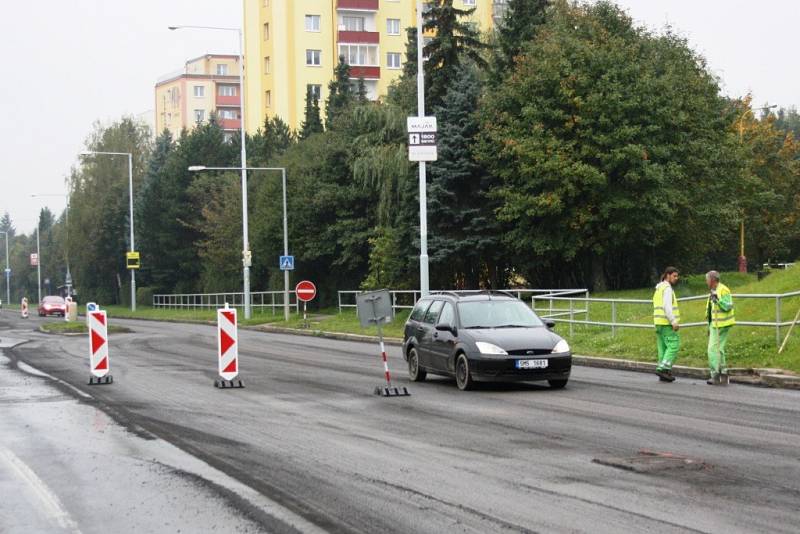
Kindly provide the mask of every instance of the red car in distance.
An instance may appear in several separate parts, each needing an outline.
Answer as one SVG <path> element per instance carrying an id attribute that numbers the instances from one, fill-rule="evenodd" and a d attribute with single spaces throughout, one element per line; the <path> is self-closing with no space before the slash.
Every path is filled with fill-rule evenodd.
<path id="1" fill-rule="evenodd" d="M 59 296 L 45 296 L 38 306 L 38 315 L 41 317 L 55 315 L 66 316 L 67 308 L 65 300 Z"/>

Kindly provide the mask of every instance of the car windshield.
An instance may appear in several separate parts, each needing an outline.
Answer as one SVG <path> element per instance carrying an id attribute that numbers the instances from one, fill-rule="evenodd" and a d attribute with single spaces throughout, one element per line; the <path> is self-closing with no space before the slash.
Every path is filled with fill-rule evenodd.
<path id="1" fill-rule="evenodd" d="M 482 300 L 480 301 L 462 302 L 458 304 L 461 326 L 465 328 L 498 328 L 531 327 L 544 326 L 536 314 L 523 302 L 518 300 Z"/>
<path id="2" fill-rule="evenodd" d="M 64 302 L 63 298 L 56 296 L 48 296 L 43 299 L 43 302 L 51 304 L 63 304 Z"/>

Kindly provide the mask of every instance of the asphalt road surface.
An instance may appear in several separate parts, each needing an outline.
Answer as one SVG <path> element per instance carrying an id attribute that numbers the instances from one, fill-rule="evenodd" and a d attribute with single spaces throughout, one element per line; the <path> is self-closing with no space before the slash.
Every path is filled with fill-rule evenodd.
<path id="1" fill-rule="evenodd" d="M 8 406 L 25 401 L 30 405 L 53 403 L 34 389 L 29 400 L 17 387 L 10 402 L 5 385 L 19 376 L 48 389 L 60 402 L 72 402 L 121 428 L 114 444 L 94 456 L 115 467 L 116 477 L 74 476 L 78 460 L 29 457 L 17 445 L 16 454 L 60 506 L 64 531 L 103 532 L 101 516 L 113 517 L 114 532 L 292 531 L 437 533 L 442 532 L 725 532 L 797 532 L 800 524 L 800 393 L 736 385 L 721 389 L 690 378 L 661 384 L 653 375 L 577 367 L 567 388 L 559 391 L 537 384 L 485 385 L 473 392 L 458 392 L 452 380 L 433 378 L 422 384 L 409 383 L 399 348 L 390 348 L 389 364 L 399 385 L 408 386 L 412 397 L 382 398 L 371 395 L 383 374 L 377 345 L 243 330 L 239 332 L 241 375 L 246 389 L 216 390 L 216 330 L 209 326 L 109 319 L 135 332 L 110 336 L 112 386 L 88 386 L 87 338 L 43 335 L 32 331 L 43 320 L 0 313 L 0 337 L 29 340 L 4 351 L 8 361 L 0 367 L 0 420 L 7 473 L 13 471 L 15 448 L 7 444 L 47 440 L 47 417 L 35 417 L 35 424 L 23 425 L 24 414 L 9 411 Z M 97 423 L 78 417 L 70 425 L 76 441 L 94 442 Z M 13 514 L 0 460 L 0 531 Z M 114 501 L 93 515 L 81 495 Z M 152 441 L 161 452 L 140 452 Z M 153 486 L 139 483 L 141 476 L 154 478 Z M 32 367 L 51 377 L 31 376 Z M 161 510 L 150 501 L 168 500 Z"/>

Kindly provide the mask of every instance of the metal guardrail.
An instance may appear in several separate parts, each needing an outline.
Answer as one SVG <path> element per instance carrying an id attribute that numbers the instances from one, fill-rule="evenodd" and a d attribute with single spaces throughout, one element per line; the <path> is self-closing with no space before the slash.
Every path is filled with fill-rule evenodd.
<path id="1" fill-rule="evenodd" d="M 556 322 L 566 323 L 570 325 L 570 336 L 574 335 L 574 325 L 601 326 L 610 327 L 612 336 L 616 335 L 616 328 L 642 328 L 651 329 L 655 327 L 651 322 L 645 323 L 629 323 L 617 321 L 617 308 L 619 304 L 636 304 L 652 306 L 652 299 L 627 299 L 593 298 L 589 297 L 588 292 L 582 297 L 577 297 L 558 295 L 544 295 L 531 297 L 531 307 L 543 318 L 551 319 Z M 776 347 L 781 345 L 781 328 L 790 326 L 792 321 L 782 321 L 782 305 L 784 299 L 800 296 L 800 291 L 780 294 L 733 294 L 733 299 L 759 299 L 774 300 L 775 312 L 775 321 L 747 321 L 737 316 L 737 325 L 775 328 Z M 590 303 L 602 303 L 611 304 L 611 321 L 590 321 Z M 681 328 L 708 327 L 706 322 L 681 323 Z M 679 302 L 706 300 L 706 295 L 678 298 Z M 549 308 L 537 308 L 537 301 L 549 300 Z M 568 304 L 568 308 L 555 308 L 553 302 L 564 302 Z M 575 317 L 584 313 L 586 318 L 580 319 Z M 576 308 L 576 303 L 584 307 Z"/>
<path id="2" fill-rule="evenodd" d="M 223 307 L 227 303 L 233 307 L 244 307 L 244 298 L 242 292 L 228 292 L 224 293 L 163 294 L 153 295 L 153 307 L 171 309 L 214 309 Z M 270 307 L 273 314 L 283 309 L 284 301 L 284 291 L 264 291 L 262 292 L 251 292 L 251 306 L 255 309 L 263 310 Z M 295 308 L 296 313 L 299 313 L 299 302 L 294 291 L 289 291 L 289 305 Z"/>
<path id="3" fill-rule="evenodd" d="M 508 292 L 515 295 L 522 300 L 530 295 L 552 295 L 557 296 L 575 294 L 584 294 L 588 297 L 589 293 L 587 289 L 505 289 L 497 291 Z M 393 312 L 403 309 L 412 309 L 421 295 L 420 290 L 389 290 L 391 296 Z M 346 308 L 356 309 L 355 296 L 365 292 L 360 290 L 346 290 L 344 291 L 338 291 L 338 306 L 340 314 Z M 449 293 L 467 294 L 480 292 L 482 290 L 448 290 Z M 429 292 L 432 294 L 446 292 L 443 290 L 433 290 Z"/>

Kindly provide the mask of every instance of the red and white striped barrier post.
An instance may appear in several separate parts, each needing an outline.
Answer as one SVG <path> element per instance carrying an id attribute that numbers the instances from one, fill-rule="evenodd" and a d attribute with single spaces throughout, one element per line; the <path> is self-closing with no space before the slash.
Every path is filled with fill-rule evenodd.
<path id="1" fill-rule="evenodd" d="M 357 311 L 362 327 L 375 325 L 377 328 L 386 385 L 375 387 L 374 394 L 386 397 L 410 396 L 409 390 L 405 387 L 392 386 L 388 363 L 388 359 L 382 332 L 382 323 L 390 321 L 392 316 L 391 299 L 388 291 L 382 290 L 357 295 Z"/>
<path id="2" fill-rule="evenodd" d="M 222 309 L 217 309 L 218 329 L 218 366 L 220 378 L 215 379 L 214 386 L 218 388 L 243 388 L 244 385 L 241 379 L 234 381 L 239 372 L 238 359 L 238 344 L 237 313 L 235 308 L 229 308 L 226 302 L 226 307 Z"/>
<path id="3" fill-rule="evenodd" d="M 110 364 L 108 342 L 107 316 L 105 311 L 97 310 L 87 313 L 87 323 L 89 332 L 90 356 L 90 374 L 89 385 L 109 384 L 113 383 L 113 378 L 110 374 Z"/>
<path id="4" fill-rule="evenodd" d="M 21 300 L 21 309 L 20 307 L 21 314 L 21 318 L 25 318 L 25 319 L 29 318 L 28 302 L 27 298 L 23 297 Z"/>

